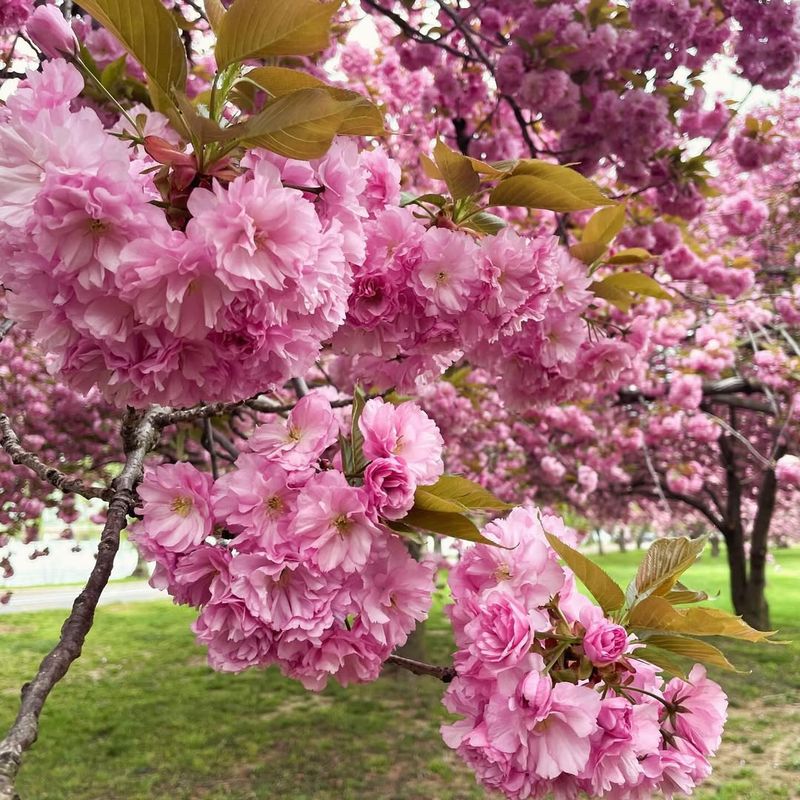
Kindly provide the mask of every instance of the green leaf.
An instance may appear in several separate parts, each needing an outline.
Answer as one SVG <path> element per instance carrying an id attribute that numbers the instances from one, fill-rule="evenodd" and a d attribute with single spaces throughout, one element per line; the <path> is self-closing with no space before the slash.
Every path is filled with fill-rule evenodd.
<path id="1" fill-rule="evenodd" d="M 132 56 L 140 63 L 150 82 L 169 99 L 173 89 L 184 90 L 187 73 L 185 50 L 174 18 L 159 0 L 82 0 L 81 7 L 112 33 Z"/>
<path id="2" fill-rule="evenodd" d="M 593 282 L 590 288 L 596 296 L 604 299 L 624 311 L 628 310 L 634 303 L 634 294 L 646 295 L 659 299 L 671 300 L 672 296 L 668 293 L 651 277 L 642 273 L 632 272 L 623 272 L 609 276 L 598 282 Z"/>
<path id="3" fill-rule="evenodd" d="M 198 110 L 183 92 L 175 92 L 175 101 L 180 112 L 182 120 L 191 133 L 193 140 L 201 146 L 208 143 L 225 141 L 234 138 L 235 134 L 232 128 L 223 129 L 214 121 L 200 114 Z"/>
<path id="4" fill-rule="evenodd" d="M 429 487 L 417 487 L 415 494 L 415 508 L 428 511 L 461 514 L 467 511 L 466 507 L 458 501 L 441 497 L 428 491 Z"/>
<path id="5" fill-rule="evenodd" d="M 570 168 L 535 160 L 526 160 L 518 163 L 511 176 L 501 180 L 492 191 L 489 200 L 492 205 L 511 206 L 521 206 L 563 212 L 584 210 L 599 206 L 614 205 L 615 202 L 602 193 L 597 185 Z"/>
<path id="6" fill-rule="evenodd" d="M 479 232 L 494 235 L 507 226 L 507 223 L 500 217 L 485 211 L 481 211 L 471 215 L 463 222 L 463 226 Z"/>
<path id="7" fill-rule="evenodd" d="M 583 241 L 569 247 L 569 252 L 576 258 L 586 264 L 591 264 L 600 258 L 606 250 L 606 245 L 598 241 Z"/>
<path id="8" fill-rule="evenodd" d="M 685 670 L 676 662 L 669 658 L 665 651 L 649 646 L 644 646 L 636 649 L 629 657 L 633 659 L 647 662 L 659 667 L 663 671 L 675 677 L 686 678 Z"/>
<path id="9" fill-rule="evenodd" d="M 443 475 L 434 485 L 417 487 L 416 505 L 422 508 L 435 511 L 462 511 L 474 509 L 508 510 L 514 507 L 500 500 L 479 484 L 461 476 L 455 475 Z"/>
<path id="10" fill-rule="evenodd" d="M 706 664 L 716 666 L 729 671 L 738 671 L 728 660 L 718 648 L 704 641 L 681 636 L 665 635 L 656 634 L 643 639 L 648 648 L 654 647 Z"/>
<path id="11" fill-rule="evenodd" d="M 100 79 L 103 86 L 110 91 L 114 89 L 117 83 L 124 75 L 127 56 L 123 55 L 113 61 L 104 68 L 100 76 Z"/>
<path id="12" fill-rule="evenodd" d="M 319 52 L 329 46 L 331 19 L 341 4 L 341 0 L 324 3 L 311 0 L 237 0 L 224 15 L 220 24 L 215 53 L 218 68 L 222 69 L 233 63 L 255 58 L 290 55 L 308 55 Z"/>
<path id="13" fill-rule="evenodd" d="M 651 595 L 635 605 L 629 614 L 629 624 L 634 627 L 697 636 L 721 636 L 755 643 L 767 641 L 776 632 L 764 632 L 753 629 L 739 617 L 722 610 L 704 607 L 687 609 L 676 609 L 669 601 L 667 597 Z"/>
<path id="14" fill-rule="evenodd" d="M 257 84 L 275 98 L 291 94 L 302 89 L 317 88 L 326 91 L 333 99 L 344 102 L 354 101 L 354 105 L 338 129 L 339 135 L 382 135 L 385 131 L 383 116 L 378 107 L 367 98 L 357 92 L 332 86 L 313 76 L 297 70 L 273 66 L 256 68 L 245 74 L 244 78 Z"/>
<path id="15" fill-rule="evenodd" d="M 438 140 L 434 148 L 434 160 L 443 179 L 447 185 L 451 195 L 455 200 L 462 199 L 476 193 L 480 187 L 480 178 L 473 166 L 471 159 L 451 149 L 442 141 Z"/>
<path id="16" fill-rule="evenodd" d="M 622 265 L 640 263 L 653 259 L 653 255 L 644 248 L 635 247 L 622 250 L 617 253 L 609 259 L 607 263 L 615 265 Z"/>
<path id="17" fill-rule="evenodd" d="M 608 574 L 592 561 L 550 533 L 545 532 L 545 536 L 552 547 L 581 581 L 607 614 L 624 606 L 625 598 L 623 591 L 611 578 Z"/>
<path id="18" fill-rule="evenodd" d="M 223 19 L 226 13 L 225 7 L 222 4 L 221 0 L 204 0 L 205 12 L 212 29 L 214 33 L 218 35 L 220 31 Z"/>
<path id="19" fill-rule="evenodd" d="M 359 102 L 354 100 L 336 100 L 325 89 L 309 88 L 279 97 L 270 103 L 259 113 L 245 122 L 230 128 L 236 135 L 236 139 L 251 147 L 260 146 L 286 157 L 307 160 L 318 158 L 325 154 L 345 121 Z"/>
<path id="20" fill-rule="evenodd" d="M 637 602 L 651 595 L 665 596 L 672 588 L 680 577 L 699 557 L 706 545 L 706 537 L 691 539 L 684 537 L 658 539 L 652 543 L 628 589 L 629 605 L 633 606 Z"/>
<path id="21" fill-rule="evenodd" d="M 595 242 L 608 246 L 623 228 L 625 221 L 626 209 L 623 204 L 602 208 L 593 215 L 586 224 L 583 230 L 581 240 L 586 243 Z"/>
<path id="22" fill-rule="evenodd" d="M 403 207 L 414 204 L 419 205 L 426 203 L 430 203 L 440 208 L 444 207 L 447 203 L 447 199 L 444 195 L 433 193 L 428 193 L 418 196 L 405 191 L 401 193 L 401 200 L 400 205 Z"/>
<path id="23" fill-rule="evenodd" d="M 402 522 L 413 527 L 467 541 L 496 546 L 501 546 L 482 536 L 475 524 L 465 515 L 458 513 L 449 513 L 420 509 L 415 506 L 405 517 Z"/>

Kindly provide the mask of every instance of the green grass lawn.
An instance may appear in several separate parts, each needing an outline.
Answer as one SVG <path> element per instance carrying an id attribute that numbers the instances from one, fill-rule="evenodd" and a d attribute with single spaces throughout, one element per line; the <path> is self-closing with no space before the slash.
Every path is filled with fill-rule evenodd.
<path id="1" fill-rule="evenodd" d="M 470 774 L 439 739 L 438 726 L 446 717 L 440 705 L 441 683 L 403 673 L 386 675 L 374 684 L 343 689 L 335 685 L 317 696 L 272 670 L 232 676 L 211 672 L 189 629 L 193 611 L 160 602 L 102 607 L 82 657 L 55 690 L 43 714 L 40 739 L 25 762 L 19 786 L 23 800 L 433 800 L 467 800 L 484 797 Z M 702 800 L 760 800 L 798 797 L 800 760 L 800 550 L 778 552 L 769 574 L 773 619 L 791 645 L 770 647 L 737 644 L 727 649 L 736 664 L 751 674 L 715 674 L 731 694 L 733 707 L 727 737 L 712 781 L 699 795 Z M 6 616 L 0 619 L 0 726 L 5 729 L 15 713 L 20 683 L 31 675 L 57 635 L 64 611 Z M 718 603 L 725 606 L 726 572 L 724 559 L 705 558 L 687 574 L 691 586 L 721 592 Z M 428 625 L 429 660 L 446 664 L 452 645 L 439 604 Z M 638 553 L 604 555 L 599 561 L 614 577 L 625 581 L 634 571 Z"/>

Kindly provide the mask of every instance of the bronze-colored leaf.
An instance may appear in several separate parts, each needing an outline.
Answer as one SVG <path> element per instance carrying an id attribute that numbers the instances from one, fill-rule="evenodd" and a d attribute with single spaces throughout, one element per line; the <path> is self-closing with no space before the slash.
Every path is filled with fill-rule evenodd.
<path id="1" fill-rule="evenodd" d="M 607 614 L 621 608 L 624 604 L 625 598 L 623 591 L 604 570 L 582 554 L 551 534 L 545 532 L 548 542 L 586 587 Z"/>
<path id="2" fill-rule="evenodd" d="M 237 0 L 222 18 L 218 35 L 215 52 L 218 68 L 223 69 L 231 64 L 255 58 L 290 55 L 310 55 L 324 50 L 329 45 L 331 20 L 341 4 L 341 0 L 323 3 L 313 0 Z"/>

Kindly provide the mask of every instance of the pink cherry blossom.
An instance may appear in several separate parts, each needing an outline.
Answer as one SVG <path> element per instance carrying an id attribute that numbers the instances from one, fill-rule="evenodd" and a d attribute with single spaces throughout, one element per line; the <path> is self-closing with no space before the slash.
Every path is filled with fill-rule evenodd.
<path id="1" fill-rule="evenodd" d="M 327 571 L 339 566 L 346 572 L 351 572 L 364 566 L 367 562 L 374 538 L 381 535 L 381 531 L 368 517 L 365 499 L 361 491 L 349 485 L 341 472 L 327 472 L 315 476 L 306 484 L 297 500 L 297 510 L 290 526 L 290 535 L 303 539 L 303 550 L 320 570 Z"/>
<path id="2" fill-rule="evenodd" d="M 369 507 L 378 515 L 390 520 L 402 519 L 414 504 L 415 481 L 405 462 L 398 458 L 376 458 L 365 469 L 363 486 Z"/>
<path id="3" fill-rule="evenodd" d="M 320 395 L 312 393 L 300 399 L 285 421 L 280 419 L 258 426 L 249 440 L 249 447 L 251 451 L 268 459 L 279 463 L 286 469 L 305 469 L 320 457 L 325 450 L 335 441 L 338 429 L 329 401 Z"/>
<path id="4" fill-rule="evenodd" d="M 420 485 L 434 484 L 444 471 L 441 459 L 442 438 L 434 422 L 412 402 L 405 402 L 395 406 L 379 398 L 373 398 L 366 403 L 358 422 L 359 428 L 364 438 L 363 450 L 365 457 L 371 460 L 381 458 L 396 457 L 402 460 Z"/>
<path id="5" fill-rule="evenodd" d="M 210 476 L 184 461 L 148 469 L 138 491 L 141 502 L 138 512 L 145 517 L 144 535 L 159 545 L 173 552 L 182 553 L 194 548 L 211 535 L 213 528 L 213 517 L 210 497 L 212 481 Z"/>

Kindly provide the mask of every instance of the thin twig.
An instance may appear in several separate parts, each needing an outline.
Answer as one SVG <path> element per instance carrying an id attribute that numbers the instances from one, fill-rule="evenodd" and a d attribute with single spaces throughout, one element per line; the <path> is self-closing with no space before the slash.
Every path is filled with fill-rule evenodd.
<path id="1" fill-rule="evenodd" d="M 396 655 L 390 655 L 386 662 L 402 668 L 416 675 L 434 677 L 445 683 L 451 682 L 457 675 L 455 668 L 451 666 L 447 667 L 429 664 L 400 656 Z"/>
<path id="2" fill-rule="evenodd" d="M 213 434 L 213 428 L 210 416 L 203 419 L 203 443 L 209 454 L 213 479 L 216 481 L 219 477 L 219 472 L 218 459 Z"/>
<path id="3" fill-rule="evenodd" d="M 8 416 L 0 412 L 0 446 L 8 455 L 14 464 L 24 466 L 33 471 L 39 478 L 65 493 L 80 495 L 88 499 L 98 498 L 108 500 L 113 497 L 113 490 L 108 487 L 91 486 L 80 479 L 72 477 L 45 463 L 39 457 L 23 448 Z"/>

